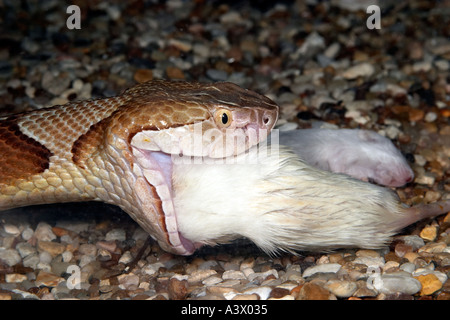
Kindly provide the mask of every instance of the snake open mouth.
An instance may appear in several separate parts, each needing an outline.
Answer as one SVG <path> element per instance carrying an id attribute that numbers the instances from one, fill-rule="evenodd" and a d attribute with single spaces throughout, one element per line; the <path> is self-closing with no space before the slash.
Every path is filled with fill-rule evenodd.
<path id="1" fill-rule="evenodd" d="M 187 127 L 172 128 L 165 131 L 143 131 L 135 135 L 130 143 L 135 159 L 132 169 L 138 180 L 145 179 L 145 187 L 141 186 L 135 190 L 141 203 L 141 207 L 147 219 L 157 225 L 157 230 L 154 226 L 152 232 L 163 245 L 168 246 L 172 252 L 183 255 L 189 255 L 202 245 L 191 241 L 183 237 L 178 227 L 177 218 L 173 202 L 174 193 L 172 183 L 172 177 L 174 161 L 199 160 L 204 161 L 214 159 L 222 159 L 227 156 L 239 154 L 256 144 L 267 136 L 267 130 L 263 130 L 252 124 L 246 124 L 242 127 L 237 128 L 212 140 L 210 139 L 212 135 L 201 135 L 201 139 L 197 140 L 191 135 L 188 140 L 189 134 Z M 195 158 L 196 154 L 201 156 Z"/>
<path id="2" fill-rule="evenodd" d="M 144 178 L 148 188 L 142 191 L 136 190 L 138 196 L 142 203 L 142 207 L 146 208 L 150 207 L 154 210 L 145 210 L 145 215 L 156 215 L 152 217 L 148 219 L 154 221 L 158 224 L 159 229 L 155 230 L 157 240 L 165 242 L 170 248 L 175 253 L 183 255 L 191 255 L 199 246 L 184 238 L 179 231 L 176 214 L 173 203 L 172 176 L 172 169 L 173 165 L 171 155 L 163 152 L 146 150 L 133 147 L 133 151 L 136 161 L 133 168 L 134 173 L 140 178 Z"/>

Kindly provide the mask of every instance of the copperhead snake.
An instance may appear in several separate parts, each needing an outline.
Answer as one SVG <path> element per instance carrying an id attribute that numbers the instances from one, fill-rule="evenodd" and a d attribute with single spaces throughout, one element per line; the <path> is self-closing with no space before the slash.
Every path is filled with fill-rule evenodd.
<path id="1" fill-rule="evenodd" d="M 71 103 L 10 116 L 0 120 L 0 210 L 35 204 L 96 200 L 119 206 L 141 225 L 166 251 L 187 256 L 204 244 L 222 243 L 241 236 L 247 237 L 268 253 L 298 250 L 326 250 L 343 247 L 379 248 L 387 243 L 398 230 L 418 220 L 432 217 L 450 211 L 450 199 L 426 205 L 407 208 L 401 204 L 391 190 L 346 176 L 311 167 L 282 145 L 278 153 L 266 153 L 259 143 L 265 140 L 277 121 L 279 107 L 268 98 L 230 83 L 203 84 L 157 80 L 140 84 L 115 97 Z M 235 165 L 227 166 L 213 164 L 220 159 L 236 159 Z M 195 166 L 196 158 L 213 160 L 211 165 Z"/>
<path id="2" fill-rule="evenodd" d="M 119 96 L 102 99 L 68 103 L 64 105 L 41 109 L 0 119 L 0 210 L 35 204 L 95 200 L 117 205 L 125 211 L 159 242 L 162 248 L 173 253 L 185 255 L 190 254 L 196 249 L 196 244 L 184 238 L 178 230 L 176 213 L 172 201 L 171 178 L 171 155 L 218 158 L 238 154 L 265 139 L 277 120 L 279 107 L 268 98 L 230 83 L 206 84 L 155 80 L 132 87 Z M 229 144 L 235 139 L 241 139 L 239 144 Z"/>

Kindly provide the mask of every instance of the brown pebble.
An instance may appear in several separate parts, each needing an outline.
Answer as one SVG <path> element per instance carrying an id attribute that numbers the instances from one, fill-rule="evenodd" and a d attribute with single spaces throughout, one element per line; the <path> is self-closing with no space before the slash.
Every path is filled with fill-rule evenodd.
<path id="1" fill-rule="evenodd" d="M 288 289 L 280 288 L 274 288 L 271 292 L 269 298 L 276 298 L 278 299 L 290 294 L 290 291 Z"/>
<path id="2" fill-rule="evenodd" d="M 179 280 L 175 278 L 171 278 L 169 282 L 168 290 L 169 298 L 172 300 L 183 300 L 186 298 L 188 291 L 188 284 L 187 280 Z"/>
<path id="3" fill-rule="evenodd" d="M 392 252 L 388 252 L 384 257 L 386 262 L 387 261 L 395 261 L 400 263 L 402 258 L 396 255 L 396 253 L 391 251 Z"/>
<path id="4" fill-rule="evenodd" d="M 0 292 L 0 300 L 12 300 L 12 297 L 10 293 L 4 293 Z"/>
<path id="5" fill-rule="evenodd" d="M 422 120 L 425 114 L 425 112 L 424 111 L 420 109 L 410 108 L 409 113 L 409 120 L 412 121 L 418 121 Z"/>
<path id="6" fill-rule="evenodd" d="M 66 235 L 67 235 L 71 232 L 70 231 L 64 228 L 58 227 L 52 227 L 52 230 L 55 235 L 59 237 Z"/>
<path id="7" fill-rule="evenodd" d="M 60 282 L 64 281 L 64 278 L 58 276 L 52 273 L 47 272 L 43 271 L 40 271 L 36 278 L 36 286 L 56 287 Z"/>
<path id="8" fill-rule="evenodd" d="M 183 79 L 185 78 L 184 74 L 182 70 L 176 67 L 170 66 L 166 68 L 166 74 L 169 79 Z"/>
<path id="9" fill-rule="evenodd" d="M 110 240 L 112 241 L 98 241 L 96 244 L 97 248 L 106 250 L 110 252 L 115 252 L 117 248 L 117 244 L 115 240 Z"/>
<path id="10" fill-rule="evenodd" d="M 137 69 L 134 75 L 134 80 L 139 83 L 141 83 L 152 80 L 153 79 L 153 75 L 152 70 L 148 69 Z"/>
<path id="11" fill-rule="evenodd" d="M 398 243 L 395 247 L 395 253 L 398 257 L 403 258 L 407 252 L 411 252 L 412 250 L 412 246 L 404 244 L 405 243 Z"/>
<path id="12" fill-rule="evenodd" d="M 432 241 L 436 239 L 437 233 L 437 228 L 433 226 L 426 226 L 425 229 L 424 227 L 420 233 L 420 237 L 425 240 L 430 241 Z"/>
<path id="13" fill-rule="evenodd" d="M 336 297 L 329 292 L 329 291 L 322 287 L 316 284 L 312 283 L 305 283 L 301 288 L 298 294 L 297 300 L 336 300 Z"/>
<path id="14" fill-rule="evenodd" d="M 442 288 L 442 284 L 436 275 L 429 273 L 431 274 L 424 275 L 420 275 L 416 277 L 415 278 L 422 284 L 422 288 L 420 292 L 420 295 L 430 295 L 439 290 Z"/>
<path id="15" fill-rule="evenodd" d="M 55 257 L 60 254 L 61 254 L 65 251 L 66 247 L 65 245 L 60 243 L 48 241 L 40 241 L 39 240 L 38 245 L 39 250 L 48 252 L 49 253 L 54 257 Z"/>
<path id="16" fill-rule="evenodd" d="M 436 298 L 436 300 L 450 300 L 450 292 L 442 292 L 438 294 Z"/>

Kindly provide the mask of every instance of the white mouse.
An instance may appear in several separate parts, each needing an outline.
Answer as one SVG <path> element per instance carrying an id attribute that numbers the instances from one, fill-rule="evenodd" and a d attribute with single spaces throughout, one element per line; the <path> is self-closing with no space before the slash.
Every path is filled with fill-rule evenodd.
<path id="1" fill-rule="evenodd" d="M 401 153 L 388 138 L 382 136 L 372 131 L 355 129 L 300 129 L 302 130 L 279 131 L 279 143 L 289 147 L 307 163 L 320 169 L 339 173 L 343 173 L 364 181 L 371 181 L 381 185 L 396 187 L 402 186 L 414 179 L 414 173 Z"/>

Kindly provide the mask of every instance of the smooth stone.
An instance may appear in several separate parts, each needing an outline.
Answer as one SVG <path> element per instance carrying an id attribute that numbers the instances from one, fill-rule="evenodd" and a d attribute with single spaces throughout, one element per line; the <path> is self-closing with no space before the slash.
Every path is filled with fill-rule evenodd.
<path id="1" fill-rule="evenodd" d="M 209 277 L 217 274 L 218 273 L 214 270 L 195 270 L 197 271 L 193 271 L 189 276 L 188 282 L 190 283 L 201 282 L 207 278 L 209 278 Z"/>
<path id="2" fill-rule="evenodd" d="M 8 234 L 13 236 L 17 236 L 21 233 L 20 229 L 16 226 L 11 224 L 5 224 L 3 227 L 4 231 Z"/>
<path id="3" fill-rule="evenodd" d="M 125 230 L 121 229 L 113 229 L 106 234 L 105 239 L 107 241 L 111 241 L 115 240 L 120 241 L 125 241 L 126 239 L 126 234 Z"/>
<path id="4" fill-rule="evenodd" d="M 353 295 L 354 293 L 357 289 L 358 288 L 356 282 L 341 280 L 331 280 L 326 283 L 325 288 L 327 289 L 337 297 L 342 298 L 347 298 Z"/>
<path id="5" fill-rule="evenodd" d="M 39 241 L 38 244 L 38 249 L 41 251 L 43 251 L 47 252 L 54 257 L 64 252 L 66 248 L 66 245 L 60 243 L 48 241 Z"/>
<path id="6" fill-rule="evenodd" d="M 384 274 L 377 277 L 375 276 L 373 280 L 372 285 L 379 293 L 389 294 L 402 293 L 412 295 L 420 291 L 422 286 L 420 282 L 409 274 L 400 272 L 396 273 Z"/>
<path id="7" fill-rule="evenodd" d="M 35 269 L 36 269 L 40 261 L 40 258 L 38 254 L 36 253 L 37 254 L 33 254 L 29 255 L 23 259 L 23 266 L 25 267 L 29 267 Z"/>
<path id="8" fill-rule="evenodd" d="M 42 241 L 51 241 L 55 239 L 56 239 L 56 235 L 53 233 L 52 228 L 49 224 L 42 222 L 40 222 L 37 226 L 34 233 L 34 236 L 37 240 Z"/>
<path id="9" fill-rule="evenodd" d="M 336 273 L 341 269 L 341 265 L 336 263 L 330 263 L 326 264 L 316 265 L 308 268 L 304 271 L 302 276 L 305 278 L 309 277 L 316 274 L 317 273 Z"/>
<path id="10" fill-rule="evenodd" d="M 224 280 L 233 279 L 246 279 L 246 277 L 243 272 L 234 270 L 228 270 L 223 273 L 222 277 Z"/>
<path id="11" fill-rule="evenodd" d="M 19 253 L 22 258 L 24 258 L 32 254 L 34 254 L 37 252 L 36 248 L 29 243 L 27 242 L 21 242 L 16 245 L 16 249 Z"/>
<path id="12" fill-rule="evenodd" d="M 60 282 L 64 281 L 64 278 L 58 276 L 52 273 L 51 273 L 44 271 L 40 271 L 36 278 L 35 282 L 38 287 L 42 285 L 44 286 L 51 287 L 56 287 Z"/>
<path id="13" fill-rule="evenodd" d="M 1 260 L 9 266 L 13 266 L 17 264 L 22 260 L 20 255 L 18 251 L 14 249 L 7 249 L 1 250 L 0 248 L 0 260 Z"/>
<path id="14" fill-rule="evenodd" d="M 23 274 L 14 273 L 10 273 L 5 275 L 5 282 L 8 283 L 20 283 L 26 280 L 27 280 L 27 276 Z"/>
<path id="15" fill-rule="evenodd" d="M 308 282 L 303 285 L 300 290 L 297 297 L 297 300 L 337 300 L 336 296 L 331 293 L 331 292 L 315 283 Z"/>

